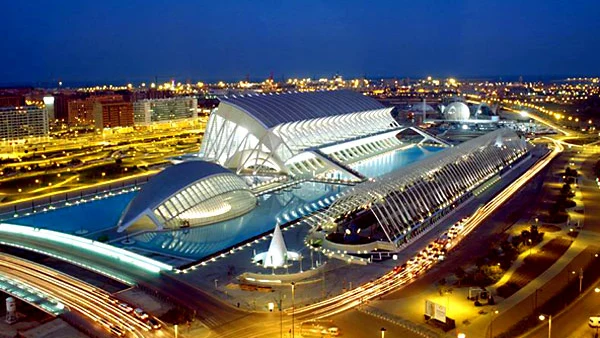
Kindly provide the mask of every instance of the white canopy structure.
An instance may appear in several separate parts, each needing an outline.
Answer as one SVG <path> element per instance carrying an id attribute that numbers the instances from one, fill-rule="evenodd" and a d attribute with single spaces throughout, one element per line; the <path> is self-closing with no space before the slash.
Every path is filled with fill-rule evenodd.
<path id="1" fill-rule="evenodd" d="M 323 159 L 324 154 L 313 152 L 324 146 L 338 145 L 337 150 L 345 152 L 346 157 L 370 152 L 399 143 L 393 135 L 388 135 L 388 140 L 378 139 L 365 142 L 377 145 L 353 144 L 358 149 L 350 150 L 344 149 L 343 143 L 383 133 L 400 127 L 391 115 L 392 107 L 386 107 L 374 99 L 353 91 L 335 91 L 301 92 L 263 94 L 223 97 L 217 109 L 211 114 L 201 146 L 200 154 L 205 160 L 218 163 L 239 173 L 243 172 L 255 174 L 259 172 L 298 175 L 325 171 L 339 166 L 338 162 Z"/>
<path id="2" fill-rule="evenodd" d="M 433 214 L 451 205 L 460 198 L 471 192 L 477 187 L 499 173 L 503 169 L 528 152 L 529 146 L 525 140 L 509 129 L 499 129 L 468 141 L 445 151 L 434 154 L 423 160 L 391 173 L 375 181 L 369 181 L 359 184 L 348 190 L 326 211 L 320 222 L 326 222 L 347 217 L 351 213 L 366 210 L 372 211 L 388 240 L 393 243 L 407 236 Z"/>

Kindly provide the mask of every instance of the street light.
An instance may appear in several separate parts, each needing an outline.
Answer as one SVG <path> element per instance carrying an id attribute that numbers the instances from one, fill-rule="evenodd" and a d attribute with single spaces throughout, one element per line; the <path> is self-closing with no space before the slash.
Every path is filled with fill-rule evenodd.
<path id="1" fill-rule="evenodd" d="M 579 274 L 579 294 L 581 294 L 582 290 L 583 273 L 583 269 L 581 268 L 580 267 Z"/>
<path id="2" fill-rule="evenodd" d="M 551 338 L 551 329 L 552 317 L 550 314 L 548 317 L 548 338 Z M 543 314 L 540 314 L 538 318 L 539 318 L 540 321 L 544 321 L 546 318 L 547 317 Z"/>
<path id="3" fill-rule="evenodd" d="M 490 313 L 491 317 L 490 322 L 490 338 L 493 338 L 493 325 L 494 315 L 498 314 L 500 312 L 497 310 L 492 310 Z"/>
<path id="4" fill-rule="evenodd" d="M 383 327 L 380 329 L 381 333 L 381 338 L 384 338 L 385 337 L 385 333 L 387 330 Z"/>
<path id="5" fill-rule="evenodd" d="M 292 294 L 292 338 L 296 337 L 295 336 L 294 322 L 295 310 L 295 282 L 291 282 Z"/>

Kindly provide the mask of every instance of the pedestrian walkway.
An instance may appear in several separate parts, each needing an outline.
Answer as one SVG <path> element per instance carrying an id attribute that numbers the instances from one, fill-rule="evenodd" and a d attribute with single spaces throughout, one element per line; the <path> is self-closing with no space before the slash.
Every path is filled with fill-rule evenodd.
<path id="1" fill-rule="evenodd" d="M 566 230 L 550 233 L 544 233 L 544 238 L 541 242 L 534 246 L 526 250 L 520 254 L 511 266 L 497 282 L 493 285 L 488 287 L 495 291 L 499 287 L 503 285 L 508 282 L 514 273 L 524 262 L 524 260 L 532 254 L 536 254 L 545 245 L 552 240 L 567 234 L 569 232 Z"/>
<path id="2" fill-rule="evenodd" d="M 395 315 L 389 313 L 374 307 L 365 306 L 357 308 L 358 311 L 372 316 L 389 322 L 404 328 L 420 336 L 427 338 L 440 338 L 444 336 L 439 332 L 432 329 L 426 326 L 418 324 Z"/>
<path id="3" fill-rule="evenodd" d="M 590 231 L 582 230 L 568 249 L 551 267 L 518 291 L 510 297 L 497 304 L 493 309 L 498 312 L 498 316 L 503 316 L 506 318 L 515 317 L 509 322 L 516 323 L 520 319 L 525 317 L 531 313 L 539 305 L 537 302 L 537 294 L 539 290 L 550 289 L 547 285 L 552 282 L 559 273 L 567 268 L 571 262 L 589 246 L 597 244 L 600 239 L 600 235 Z M 580 228 L 584 228 L 584 214 L 576 212 L 574 210 L 584 210 L 581 193 L 577 188 L 575 199 L 577 206 L 567 210 L 569 216 L 568 227 L 557 233 L 547 233 L 546 238 L 534 248 L 538 249 L 550 240 L 573 230 L 570 225 L 575 224 L 579 224 Z M 491 327 L 492 321 L 490 316 L 480 316 L 459 329 L 466 333 L 466 337 L 486 337 L 491 335 Z M 508 281 L 514 272 L 523 262 L 530 252 L 526 251 L 520 255 L 518 259 L 502 278 L 502 279 L 491 287 L 494 289 Z M 525 308 L 519 305 L 532 296 L 535 295 L 533 308 Z"/>

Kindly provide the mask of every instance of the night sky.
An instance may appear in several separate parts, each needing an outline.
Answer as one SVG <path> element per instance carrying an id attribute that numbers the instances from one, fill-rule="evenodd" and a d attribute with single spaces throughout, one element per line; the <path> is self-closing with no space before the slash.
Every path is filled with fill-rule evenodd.
<path id="1" fill-rule="evenodd" d="M 179 80 L 234 80 L 246 78 L 265 79 L 272 71 L 276 78 L 330 76 L 337 72 L 346 76 L 455 76 L 459 77 L 513 75 L 598 75 L 600 71 L 600 0 L 578 1 L 529 0 L 513 1 L 420 1 L 294 1 L 224 1 L 175 0 L 167 1 L 139 0 L 65 1 L 12 0 L 3 2 L 0 11 L 2 39 L 0 54 L 0 83 L 30 83 L 55 81 L 61 79 L 67 83 L 82 81 L 152 81 L 156 75 L 160 81 L 173 77 Z"/>

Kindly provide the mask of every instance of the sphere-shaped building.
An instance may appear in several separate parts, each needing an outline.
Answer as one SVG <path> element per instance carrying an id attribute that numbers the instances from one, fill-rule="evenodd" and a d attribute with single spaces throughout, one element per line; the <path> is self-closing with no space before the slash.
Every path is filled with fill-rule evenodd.
<path id="1" fill-rule="evenodd" d="M 452 102 L 445 108 L 443 113 L 446 120 L 460 121 L 464 121 L 469 119 L 470 115 L 470 109 L 465 103 L 461 102 Z"/>

